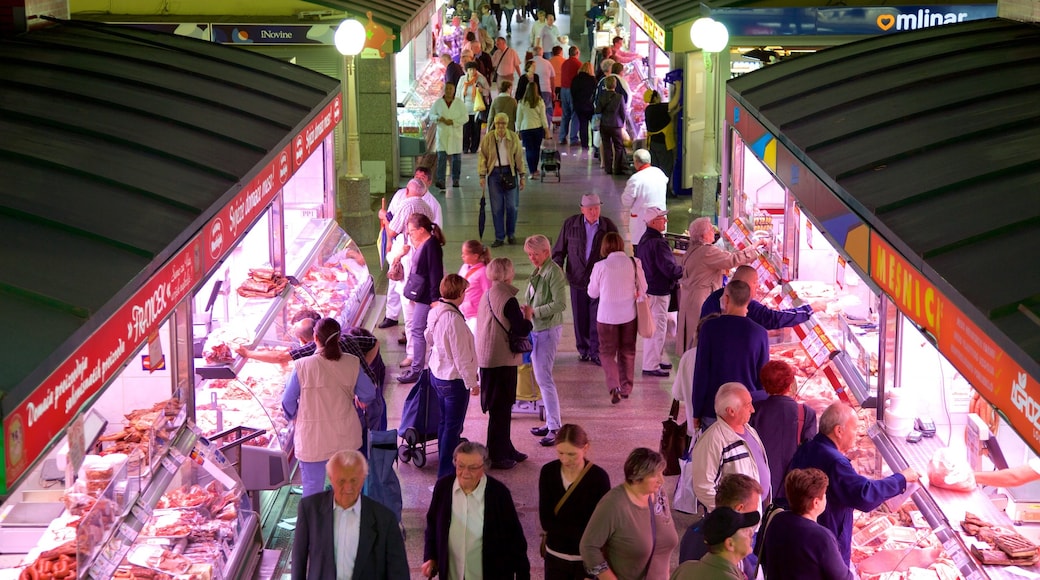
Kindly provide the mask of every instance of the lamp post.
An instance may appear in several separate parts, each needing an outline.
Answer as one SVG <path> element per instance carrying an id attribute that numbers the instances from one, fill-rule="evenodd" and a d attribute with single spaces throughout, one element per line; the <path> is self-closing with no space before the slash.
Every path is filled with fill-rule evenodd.
<path id="1" fill-rule="evenodd" d="M 344 69 L 345 84 L 342 95 L 347 112 L 346 129 L 345 171 L 337 171 L 336 218 L 341 227 L 348 232 L 357 244 L 363 246 L 375 243 L 378 229 L 370 197 L 370 181 L 362 172 L 361 168 L 355 57 L 363 50 L 366 39 L 366 30 L 363 24 L 355 19 L 343 20 L 336 30 L 334 39 L 337 50 L 344 56 Z"/>
<path id="2" fill-rule="evenodd" d="M 726 49 L 728 41 L 728 32 L 725 25 L 710 18 L 701 18 L 694 22 L 690 31 L 691 42 L 702 50 L 705 75 L 705 116 L 702 153 L 700 168 L 696 173 L 698 180 L 694 185 L 694 191 L 700 190 L 702 204 L 702 216 L 705 209 L 710 207 L 713 215 L 716 200 L 715 194 L 719 177 L 716 166 L 717 150 L 716 128 L 720 117 L 718 109 L 718 94 L 723 84 L 719 63 L 718 53 Z"/>
<path id="3" fill-rule="evenodd" d="M 361 169 L 358 125 L 358 111 L 356 95 L 356 72 L 355 57 L 363 50 L 366 37 L 364 26 L 356 20 L 349 19 L 343 21 L 336 30 L 334 38 L 336 48 L 345 57 L 346 79 L 346 84 L 343 97 L 347 105 L 347 128 L 346 177 L 355 179 L 363 177 Z"/>

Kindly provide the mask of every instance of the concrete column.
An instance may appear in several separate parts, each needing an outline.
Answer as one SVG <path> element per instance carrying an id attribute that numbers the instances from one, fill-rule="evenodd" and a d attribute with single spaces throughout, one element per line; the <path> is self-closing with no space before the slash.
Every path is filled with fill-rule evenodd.
<path id="1" fill-rule="evenodd" d="M 336 202 L 336 220 L 343 229 L 348 232 L 358 245 L 364 246 L 376 243 L 379 226 L 378 218 L 372 207 L 372 198 L 370 194 L 370 181 L 367 177 L 357 178 L 349 178 L 341 174 L 337 179 Z"/>
<path id="2" fill-rule="evenodd" d="M 720 146 L 723 141 L 721 134 L 725 93 L 725 81 L 728 77 L 729 63 L 728 52 L 713 54 L 695 52 L 688 55 L 687 78 L 694 83 L 687 91 L 686 110 L 690 112 L 686 121 L 686 141 L 689 145 L 684 162 L 684 168 L 692 191 L 690 213 L 692 217 L 716 217 L 718 213 L 717 202 L 717 190 L 719 182 L 719 163 L 721 156 Z"/>

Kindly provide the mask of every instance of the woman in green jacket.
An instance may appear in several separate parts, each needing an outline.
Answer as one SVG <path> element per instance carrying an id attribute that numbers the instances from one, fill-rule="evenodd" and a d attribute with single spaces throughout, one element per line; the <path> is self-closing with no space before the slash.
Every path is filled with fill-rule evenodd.
<path id="1" fill-rule="evenodd" d="M 534 235 L 526 239 L 524 246 L 525 251 L 535 269 L 531 276 L 526 295 L 525 313 L 530 311 L 533 324 L 531 359 L 535 378 L 540 388 L 545 410 L 546 426 L 531 428 L 532 435 L 541 437 L 540 444 L 547 447 L 555 444 L 557 432 L 562 424 L 558 395 L 553 376 L 553 367 L 562 333 L 563 313 L 566 308 L 568 292 L 565 273 L 551 258 L 551 246 L 549 240 L 543 235 Z"/>

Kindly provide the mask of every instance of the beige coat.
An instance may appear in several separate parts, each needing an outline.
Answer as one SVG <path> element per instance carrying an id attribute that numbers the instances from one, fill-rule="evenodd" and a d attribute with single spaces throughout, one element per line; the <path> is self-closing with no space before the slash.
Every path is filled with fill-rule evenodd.
<path id="1" fill-rule="evenodd" d="M 510 322 L 504 315 L 505 303 L 519 292 L 518 288 L 503 282 L 492 282 L 491 288 L 480 298 L 477 315 L 476 346 L 478 367 L 483 368 L 493 368 L 507 366 L 520 366 L 523 355 L 511 352 L 508 335 L 502 327 L 510 329 Z M 492 308 L 502 326 L 500 326 L 491 313 Z"/>
<path id="2" fill-rule="evenodd" d="M 337 451 L 359 449 L 362 443 L 361 426 L 354 404 L 354 395 L 361 361 L 355 356 L 344 353 L 338 361 L 326 360 L 320 353 L 295 361 L 295 369 L 300 386 L 300 397 L 299 408 L 295 421 L 294 443 L 296 456 L 300 461 L 314 462 L 327 460 Z"/>
<path id="3" fill-rule="evenodd" d="M 739 265 L 748 264 L 757 257 L 757 249 L 753 247 L 744 250 L 732 252 L 721 249 L 714 245 L 691 241 L 690 247 L 682 259 L 683 275 L 680 281 L 680 298 L 678 316 L 678 327 L 676 345 L 679 356 L 688 349 L 696 345 L 696 330 L 700 317 L 700 312 L 704 302 L 711 293 L 722 287 L 722 277 L 726 272 Z"/>

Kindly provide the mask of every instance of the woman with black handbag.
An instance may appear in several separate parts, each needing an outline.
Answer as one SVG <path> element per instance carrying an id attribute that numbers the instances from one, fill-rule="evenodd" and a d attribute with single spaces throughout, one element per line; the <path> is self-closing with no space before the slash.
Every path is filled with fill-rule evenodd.
<path id="1" fill-rule="evenodd" d="M 495 233 L 495 240 L 490 246 L 494 248 L 502 246 L 507 238 L 510 244 L 516 244 L 515 232 L 518 212 L 519 193 L 525 186 L 524 162 L 521 141 L 517 134 L 508 128 L 509 119 L 506 113 L 497 113 L 493 121 L 494 125 L 482 139 L 478 151 L 478 173 L 482 190 L 486 186 L 488 190 Z"/>
<path id="2" fill-rule="evenodd" d="M 533 328 L 531 311 L 524 312 L 516 298 L 519 291 L 512 283 L 515 273 L 512 262 L 507 258 L 494 258 L 485 269 L 492 286 L 480 300 L 476 336 L 477 359 L 479 370 L 481 408 L 488 416 L 487 446 L 492 469 L 510 469 L 526 459 L 527 455 L 516 450 L 511 441 L 511 412 L 516 396 L 518 366 L 521 362 L 521 353 L 531 351 L 529 335 Z"/>
<path id="3" fill-rule="evenodd" d="M 446 243 L 442 230 L 423 213 L 412 213 L 407 222 L 407 235 L 414 252 L 410 271 L 404 290 L 404 297 L 413 303 L 412 315 L 408 321 L 409 342 L 413 345 L 412 363 L 410 369 L 397 377 L 398 382 L 405 384 L 416 382 L 425 366 L 427 345 L 425 335 L 431 304 L 440 298 L 439 285 L 444 275 L 442 246 Z"/>

